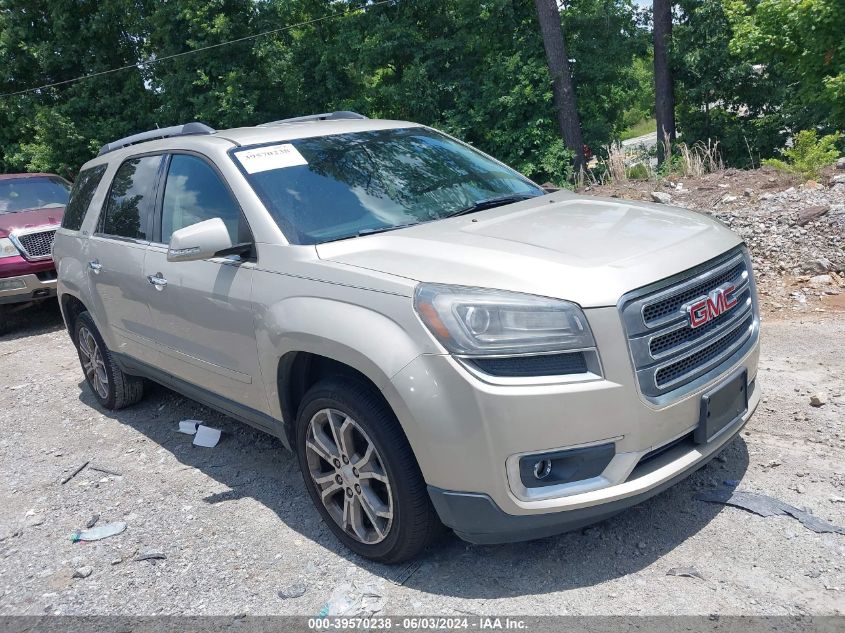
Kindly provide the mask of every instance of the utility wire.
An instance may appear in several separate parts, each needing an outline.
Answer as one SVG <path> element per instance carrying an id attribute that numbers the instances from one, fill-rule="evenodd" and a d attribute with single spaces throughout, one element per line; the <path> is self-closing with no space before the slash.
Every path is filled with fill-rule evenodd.
<path id="1" fill-rule="evenodd" d="M 49 88 L 73 83 L 134 68 L 146 67 L 164 61 L 201 52 L 290 30 L 295 28 L 350 15 L 352 11 L 332 14 L 276 29 L 270 30 L 247 36 L 182 52 L 160 57 L 156 57 L 128 65 L 85 75 L 74 78 L 14 92 L 0 94 L 0 98 L 20 95 L 35 92 Z M 392 3 L 396 0 L 381 0 L 376 2 L 358 7 L 355 9 L 365 11 L 377 6 Z"/>

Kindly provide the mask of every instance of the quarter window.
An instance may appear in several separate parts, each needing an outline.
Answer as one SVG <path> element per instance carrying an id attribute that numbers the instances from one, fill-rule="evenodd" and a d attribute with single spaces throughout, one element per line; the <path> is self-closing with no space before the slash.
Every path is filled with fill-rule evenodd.
<path id="1" fill-rule="evenodd" d="M 191 155 L 177 154 L 172 156 L 168 172 L 163 201 L 162 216 L 162 243 L 169 243 L 172 234 L 179 229 L 213 218 L 220 218 L 227 227 L 233 244 L 251 241 L 243 236 L 244 228 L 240 209 L 231 194 L 214 169 L 203 160 Z"/>
<path id="2" fill-rule="evenodd" d="M 107 168 L 107 165 L 103 164 L 82 171 L 78 174 L 71 191 L 70 200 L 66 207 L 62 223 L 63 228 L 76 231 L 80 229 L 89 206 Z"/>
<path id="3" fill-rule="evenodd" d="M 120 166 L 113 180 L 106 207 L 106 211 L 100 231 L 107 235 L 143 240 L 147 240 L 147 222 L 151 206 L 154 200 L 154 186 L 162 158 L 161 156 L 147 156 L 128 160 Z"/>

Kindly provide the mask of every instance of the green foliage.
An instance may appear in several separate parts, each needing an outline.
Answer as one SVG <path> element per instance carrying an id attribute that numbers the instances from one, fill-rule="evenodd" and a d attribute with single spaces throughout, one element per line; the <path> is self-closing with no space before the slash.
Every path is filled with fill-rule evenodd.
<path id="1" fill-rule="evenodd" d="M 781 152 L 785 160 L 777 159 L 769 159 L 762 161 L 767 165 L 795 174 L 806 180 L 818 178 L 823 168 L 834 163 L 840 154 L 836 144 L 842 139 L 842 135 L 838 133 L 826 135 L 819 138 L 815 130 L 803 130 L 796 135 L 792 147 L 785 148 Z"/>
<path id="2" fill-rule="evenodd" d="M 626 170 L 626 175 L 629 180 L 650 180 L 652 177 L 652 171 L 646 163 L 636 163 Z"/>
<path id="3" fill-rule="evenodd" d="M 675 27 L 673 57 L 675 66 L 678 128 L 683 138 L 690 143 L 712 139 L 720 141 L 720 151 L 727 164 L 740 167 L 758 167 L 763 159 L 774 157 L 794 131 L 815 128 L 825 131 L 842 130 L 845 124 L 845 2 L 837 0 L 679 0 L 679 24 Z"/>
<path id="4" fill-rule="evenodd" d="M 0 168 L 7 170 L 43 169 L 71 176 L 106 141 L 147 129 L 199 119 L 215 127 L 249 125 L 281 118 L 336 109 L 354 109 L 370 116 L 413 120 L 442 128 L 539 180 L 563 184 L 571 176 L 570 157 L 559 140 L 548 69 L 532 0 L 408 0 L 361 10 L 361 0 L 185 0 L 158 2 L 151 0 L 78 0 L 72 3 L 43 0 L 0 0 L 0 91 L 8 92 L 124 66 L 127 70 L 0 101 Z M 631 0 L 568 0 L 562 10 L 573 59 L 585 142 L 597 148 L 626 128 L 625 110 L 650 113 L 650 65 L 643 14 L 634 9 Z M 132 64 L 209 46 L 208 50 L 133 68 Z M 278 28 L 276 33 L 215 48 L 215 44 Z"/>
<path id="5" fill-rule="evenodd" d="M 837 130 L 845 127 L 845 102 L 842 98 L 845 84 L 845 2 L 839 0 L 724 0 L 725 12 L 732 26 L 731 52 L 750 62 L 763 65 L 763 74 L 773 79 L 788 92 L 782 102 L 785 118 L 793 130 L 808 129 L 822 123 Z"/>
<path id="6" fill-rule="evenodd" d="M 60 0 L 0 0 L 0 92 L 10 92 L 127 66 L 125 70 L 0 100 L 0 171 L 42 169 L 71 177 L 102 143 L 139 131 L 198 119 L 217 127 L 249 125 L 295 115 L 351 108 L 370 116 L 413 120 L 444 129 L 537 179 L 562 184 L 571 180 L 571 158 L 559 138 L 548 71 L 533 0 L 408 0 L 362 9 L 362 0 Z M 845 129 L 845 3 L 840 0 L 677 0 L 673 58 L 680 134 L 688 144 L 717 138 L 724 161 L 733 166 L 756 166 L 774 156 L 794 130 L 817 129 L 824 133 Z M 653 80 L 648 13 L 629 0 L 564 0 L 560 3 L 585 143 L 596 151 L 653 116 Z M 149 64 L 140 63 L 205 47 L 209 50 Z M 272 34 L 217 47 L 224 42 L 271 30 Z"/>

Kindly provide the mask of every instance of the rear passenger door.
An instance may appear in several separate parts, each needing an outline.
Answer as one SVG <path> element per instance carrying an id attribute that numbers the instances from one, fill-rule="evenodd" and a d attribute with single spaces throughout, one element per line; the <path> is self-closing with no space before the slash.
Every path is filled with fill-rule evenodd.
<path id="1" fill-rule="evenodd" d="M 167 262 L 167 246 L 174 231 L 211 218 L 221 218 L 229 230 L 233 243 L 252 243 L 252 237 L 237 201 L 216 168 L 204 157 L 188 153 L 173 153 L 167 160 L 157 206 L 155 235 L 147 255 L 144 275 L 152 280 L 149 302 L 155 326 L 155 337 L 161 352 L 160 367 L 174 376 L 233 401 L 263 412 L 267 411 L 266 395 L 259 377 L 252 294 L 255 260 L 238 256 L 220 257 L 199 261 Z"/>
<path id="2" fill-rule="evenodd" d="M 158 179 L 163 161 L 163 155 L 149 155 L 127 159 L 118 168 L 112 181 L 94 234 L 89 241 L 87 269 L 95 311 L 111 350 L 153 364 L 157 361 L 158 355 L 153 339 L 153 322 L 148 304 L 149 286 L 144 275 L 144 262 L 153 225 L 152 219 Z"/>

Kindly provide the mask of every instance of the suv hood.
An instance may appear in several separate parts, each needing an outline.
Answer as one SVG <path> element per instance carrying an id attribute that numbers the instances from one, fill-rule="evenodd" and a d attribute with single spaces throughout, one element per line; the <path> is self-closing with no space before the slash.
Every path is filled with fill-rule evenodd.
<path id="1" fill-rule="evenodd" d="M 57 225 L 61 223 L 64 212 L 64 207 L 52 207 L 41 209 L 33 209 L 12 213 L 0 214 L 0 237 L 6 237 L 12 230 L 22 228 L 33 228 L 41 226 Z"/>
<path id="2" fill-rule="evenodd" d="M 417 225 L 391 232 L 318 245 L 318 256 L 327 260 L 422 281 L 508 290 L 565 299 L 587 307 L 614 306 L 623 294 L 705 262 L 742 243 L 739 237 L 721 224 L 705 216 L 679 208 L 622 200 L 585 197 L 561 192 L 465 216 Z"/>

